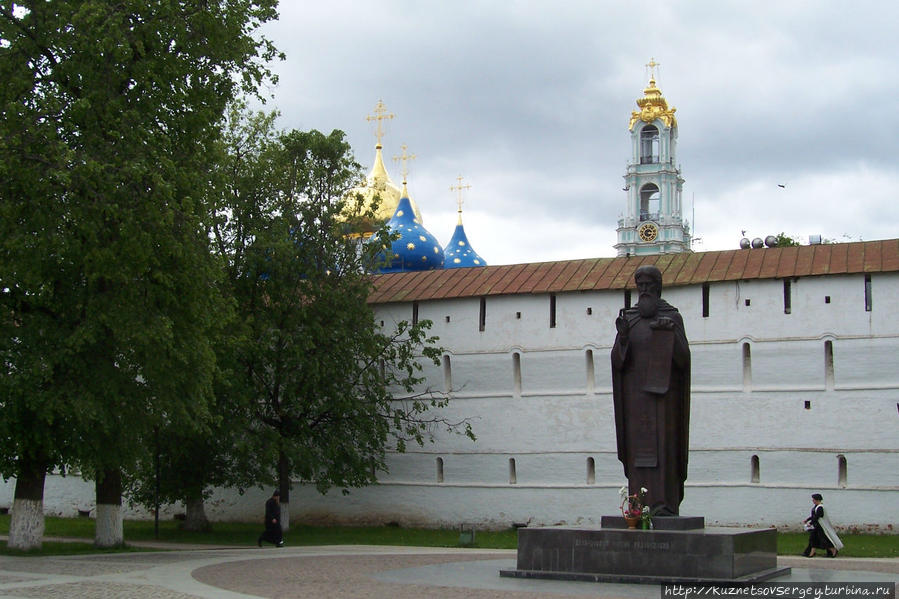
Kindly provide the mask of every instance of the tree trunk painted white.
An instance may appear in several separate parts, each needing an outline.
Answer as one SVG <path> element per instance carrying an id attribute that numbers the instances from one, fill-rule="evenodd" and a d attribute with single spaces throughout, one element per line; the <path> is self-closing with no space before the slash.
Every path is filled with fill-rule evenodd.
<path id="1" fill-rule="evenodd" d="M 282 502 L 280 503 L 281 515 L 281 524 L 282 532 L 287 532 L 289 529 L 289 503 Z"/>
<path id="2" fill-rule="evenodd" d="M 13 503 L 8 541 L 8 547 L 12 549 L 23 550 L 38 549 L 42 547 L 42 539 L 44 532 L 44 523 L 43 504 L 42 500 L 16 498 Z"/>
<path id="3" fill-rule="evenodd" d="M 206 515 L 203 498 L 190 499 L 185 501 L 186 511 L 186 515 L 184 525 L 184 530 L 191 531 L 205 531 L 210 528 L 210 524 Z"/>
<path id="4" fill-rule="evenodd" d="M 124 544 L 123 521 L 122 506 L 118 504 L 98 504 L 96 510 L 95 537 L 95 545 L 98 547 L 116 547 Z"/>

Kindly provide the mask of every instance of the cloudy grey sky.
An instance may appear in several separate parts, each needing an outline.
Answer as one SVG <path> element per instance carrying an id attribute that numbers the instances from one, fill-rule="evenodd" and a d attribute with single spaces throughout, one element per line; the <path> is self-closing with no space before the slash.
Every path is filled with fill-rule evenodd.
<path id="1" fill-rule="evenodd" d="M 280 78 L 269 105 L 281 111 L 280 127 L 345 131 L 359 161 L 368 171 L 374 158 L 374 128 L 366 119 L 380 98 L 394 115 L 384 138 L 384 157 L 393 181 L 401 183 L 400 166 L 391 160 L 405 143 L 417 157 L 409 166 L 409 192 L 423 213 L 424 225 L 445 245 L 456 223 L 456 195 L 449 190 L 460 174 L 471 187 L 466 193 L 462 219 L 472 245 L 490 265 L 615 255 L 617 219 L 625 208 L 623 177 L 630 154 L 628 119 L 648 80 L 647 61 L 658 61 L 657 84 L 676 111 L 679 127 L 678 158 L 685 181 L 683 195 L 686 218 L 694 224 L 697 251 L 736 248 L 743 229 L 750 238 L 785 232 L 805 242 L 810 233 L 837 240 L 897 238 L 899 174 L 899 76 L 899 3 L 892 1 L 705 1 L 626 2 L 616 1 L 330 0 L 326 2 L 281 1 L 281 20 L 265 29 L 288 59 L 274 66 Z"/>

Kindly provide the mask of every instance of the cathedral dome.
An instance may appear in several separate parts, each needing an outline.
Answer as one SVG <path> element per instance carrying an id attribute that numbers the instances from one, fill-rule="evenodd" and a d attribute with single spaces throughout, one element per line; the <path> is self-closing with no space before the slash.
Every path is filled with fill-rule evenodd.
<path id="1" fill-rule="evenodd" d="M 366 177 L 364 185 L 350 190 L 348 197 L 353 198 L 359 193 L 363 199 L 363 211 L 367 211 L 373 204 L 377 196 L 380 200 L 369 232 L 376 230 L 380 224 L 391 218 L 395 212 L 403 194 L 401 190 L 391 179 L 384 165 L 381 146 L 379 143 L 376 147 L 376 155 L 372 169 Z M 422 221 L 418 206 L 410 199 L 411 209 L 418 221 Z"/>
<path id="2" fill-rule="evenodd" d="M 395 212 L 392 217 L 387 223 L 387 227 L 391 235 L 400 235 L 391 244 L 392 259 L 377 270 L 381 273 L 429 270 L 444 268 L 444 251 L 435 237 L 421 225 L 421 221 L 416 216 L 409 195 L 404 185 L 403 193 Z"/>
<path id="3" fill-rule="evenodd" d="M 454 231 L 453 235 L 444 252 L 445 260 L 444 268 L 478 267 L 487 265 L 486 263 L 471 246 L 467 238 L 461 219 L 461 213 L 460 211 L 459 220 Z"/>
<path id="4" fill-rule="evenodd" d="M 376 106 L 374 115 L 369 115 L 366 120 L 377 123 L 376 136 L 377 142 L 375 147 L 376 151 L 374 163 L 362 186 L 350 190 L 348 197 L 352 200 L 361 194 L 363 212 L 369 211 L 378 197 L 379 202 L 372 221 L 365 226 L 366 230 L 362 232 L 362 237 L 367 237 L 377 230 L 381 225 L 393 216 L 401 199 L 405 195 L 395 183 L 391 180 L 384 164 L 382 153 L 382 139 L 384 132 L 383 123 L 388 120 L 393 119 L 394 115 L 388 112 L 383 102 L 379 100 Z M 414 201 L 410 200 L 411 209 L 419 223 L 423 222 L 420 212 Z"/>

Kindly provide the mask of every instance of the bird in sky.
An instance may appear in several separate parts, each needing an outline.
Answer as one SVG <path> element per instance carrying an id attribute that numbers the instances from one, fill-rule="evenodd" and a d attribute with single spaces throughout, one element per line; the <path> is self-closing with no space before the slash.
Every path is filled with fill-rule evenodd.
<path id="1" fill-rule="evenodd" d="M 785 188 L 785 184 L 778 184 L 778 187 L 783 188 Z"/>

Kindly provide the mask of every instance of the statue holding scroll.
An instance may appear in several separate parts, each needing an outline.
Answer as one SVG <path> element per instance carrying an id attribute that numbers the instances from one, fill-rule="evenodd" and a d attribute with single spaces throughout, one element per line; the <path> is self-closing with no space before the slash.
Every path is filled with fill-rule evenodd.
<path id="1" fill-rule="evenodd" d="M 637 269 L 634 276 L 638 295 L 637 307 L 621 310 L 616 321 L 617 334 L 611 355 L 615 420 L 616 424 L 618 456 L 624 467 L 630 494 L 638 494 L 642 487 L 646 489 L 646 504 L 658 515 L 678 515 L 687 473 L 688 451 L 690 381 L 690 353 L 682 318 L 677 309 L 661 299 L 662 274 L 656 266 L 645 265 Z"/>

